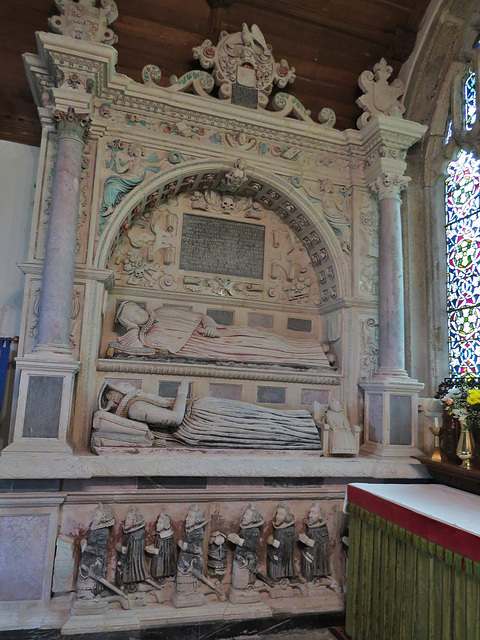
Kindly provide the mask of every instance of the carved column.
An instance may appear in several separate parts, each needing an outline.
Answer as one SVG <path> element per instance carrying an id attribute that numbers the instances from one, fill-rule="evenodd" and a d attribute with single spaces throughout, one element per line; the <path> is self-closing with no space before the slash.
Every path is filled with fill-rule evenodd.
<path id="1" fill-rule="evenodd" d="M 77 114 L 71 107 L 53 111 L 53 119 L 58 137 L 58 143 L 51 199 L 42 287 L 41 305 L 37 346 L 32 353 L 16 360 L 20 374 L 18 396 L 13 433 L 13 442 L 3 451 L 1 455 L 41 453 L 54 454 L 72 452 L 67 442 L 67 433 L 70 417 L 75 376 L 80 366 L 74 359 L 69 344 L 79 210 L 82 154 L 90 123 L 89 114 Z"/>
<path id="2" fill-rule="evenodd" d="M 73 108 L 66 112 L 57 110 L 53 114 L 53 120 L 57 131 L 58 145 L 52 191 L 48 233 L 44 268 L 37 344 L 35 348 L 36 352 L 52 352 L 72 355 L 69 346 L 71 315 L 80 195 L 81 162 L 83 149 L 88 133 L 90 120 L 87 114 L 76 114 Z"/>
<path id="3" fill-rule="evenodd" d="M 379 365 L 371 380 L 361 384 L 365 392 L 364 415 L 364 450 L 383 456 L 403 456 L 422 453 L 418 450 L 418 395 L 424 385 L 409 377 L 405 368 L 405 339 L 404 274 L 402 239 L 401 193 L 410 179 L 403 176 L 407 166 L 405 159 L 408 148 L 421 138 L 425 130 L 424 126 L 404 120 L 398 116 L 377 114 L 362 125 L 361 131 L 367 144 L 368 154 L 364 177 L 366 183 L 378 199 L 379 213 L 379 287 L 378 311 L 379 337 Z M 387 85 L 383 90 L 390 91 L 394 88 Z M 382 84 L 380 79 L 375 80 L 376 86 Z"/>
<path id="4" fill-rule="evenodd" d="M 371 190 L 378 196 L 380 210 L 379 225 L 379 366 L 376 376 L 399 376 L 406 377 L 405 358 L 404 284 L 401 209 L 400 191 L 406 187 L 409 179 L 390 174 L 384 173 L 381 177 L 377 177 L 370 185 Z"/>

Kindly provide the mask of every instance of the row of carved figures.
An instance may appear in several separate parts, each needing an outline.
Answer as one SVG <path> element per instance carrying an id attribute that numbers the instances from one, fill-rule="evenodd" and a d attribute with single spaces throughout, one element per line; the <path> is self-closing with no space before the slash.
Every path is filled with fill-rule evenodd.
<path id="1" fill-rule="evenodd" d="M 261 571 L 258 564 L 259 534 L 264 521 L 252 502 L 244 507 L 238 533 L 211 532 L 208 542 L 207 562 L 205 571 L 203 549 L 207 523 L 204 512 L 197 504 L 191 505 L 186 514 L 184 536 L 175 543 L 169 515 L 162 512 L 158 515 L 154 544 L 145 546 L 145 519 L 135 505 L 130 509 L 123 524 L 123 540 L 117 546 L 117 560 L 114 585 L 107 581 L 107 545 L 115 519 L 108 505 L 100 504 L 95 509 L 88 539 L 81 540 L 82 555 L 78 572 L 73 612 L 80 614 L 97 607 L 102 602 L 117 601 L 125 608 L 147 604 L 143 592 L 152 591 L 158 603 L 164 601 L 163 589 L 168 578 L 175 578 L 170 602 L 175 608 L 205 605 L 205 595 L 201 589 L 202 583 L 221 600 L 227 600 L 221 583 L 227 571 L 227 542 L 234 546 L 233 560 L 228 598 L 232 603 L 257 602 L 261 590 L 273 597 L 290 597 L 296 588 L 304 596 L 322 595 L 327 587 L 338 590 L 339 586 L 331 577 L 329 554 L 329 534 L 320 503 L 315 501 L 311 506 L 305 521 L 305 531 L 295 538 L 295 518 L 287 504 L 280 502 L 272 524 L 273 534 L 266 539 L 266 574 Z M 301 573 L 295 566 L 294 551 L 297 541 L 302 547 Z M 259 589 L 254 588 L 257 578 L 261 584 Z M 146 555 L 152 558 L 148 569 Z M 178 556 L 175 562 L 175 547 L 178 547 Z"/>

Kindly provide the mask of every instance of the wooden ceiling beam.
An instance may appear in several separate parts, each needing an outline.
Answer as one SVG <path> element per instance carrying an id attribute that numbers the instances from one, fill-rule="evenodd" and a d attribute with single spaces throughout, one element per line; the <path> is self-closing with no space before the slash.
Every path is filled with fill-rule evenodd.
<path id="1" fill-rule="evenodd" d="M 267 8 L 265 4 L 264 0 L 244 0 L 243 4 L 247 5 L 274 13 L 275 12 L 306 22 L 311 25 L 315 25 L 327 29 L 334 29 L 339 33 L 343 33 L 370 42 L 385 46 L 391 41 L 391 34 L 375 29 L 365 27 L 357 23 L 353 24 L 343 19 L 338 19 L 326 14 L 319 14 L 306 7 L 293 3 L 288 0 L 269 0 Z"/>

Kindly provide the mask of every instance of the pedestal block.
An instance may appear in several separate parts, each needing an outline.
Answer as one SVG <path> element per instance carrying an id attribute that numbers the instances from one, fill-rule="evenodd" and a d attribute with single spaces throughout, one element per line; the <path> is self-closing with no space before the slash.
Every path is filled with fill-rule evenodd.
<path id="1" fill-rule="evenodd" d="M 384 456 L 394 456 L 419 455 L 418 442 L 418 395 L 425 385 L 405 376 L 405 378 L 385 378 L 377 377 L 361 385 L 365 394 L 365 424 L 364 429 L 365 439 L 362 450 Z"/>
<path id="2" fill-rule="evenodd" d="M 71 454 L 71 449 L 67 442 L 67 433 L 70 417 L 75 376 L 81 365 L 71 357 L 58 356 L 56 360 L 50 359 L 46 360 L 38 354 L 30 354 L 16 360 L 20 372 L 20 381 L 17 408 L 12 442 L 2 453 L 1 457 L 21 453 Z"/>

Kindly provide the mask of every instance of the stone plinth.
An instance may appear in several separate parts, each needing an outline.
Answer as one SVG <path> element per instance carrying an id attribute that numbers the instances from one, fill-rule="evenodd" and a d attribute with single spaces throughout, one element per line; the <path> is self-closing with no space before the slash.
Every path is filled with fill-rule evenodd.
<path id="1" fill-rule="evenodd" d="M 362 385 L 365 395 L 365 408 L 364 443 L 361 450 L 384 456 L 391 456 L 420 455 L 418 447 L 418 395 L 425 385 L 407 377 L 389 378 L 383 379 L 379 376 Z"/>

